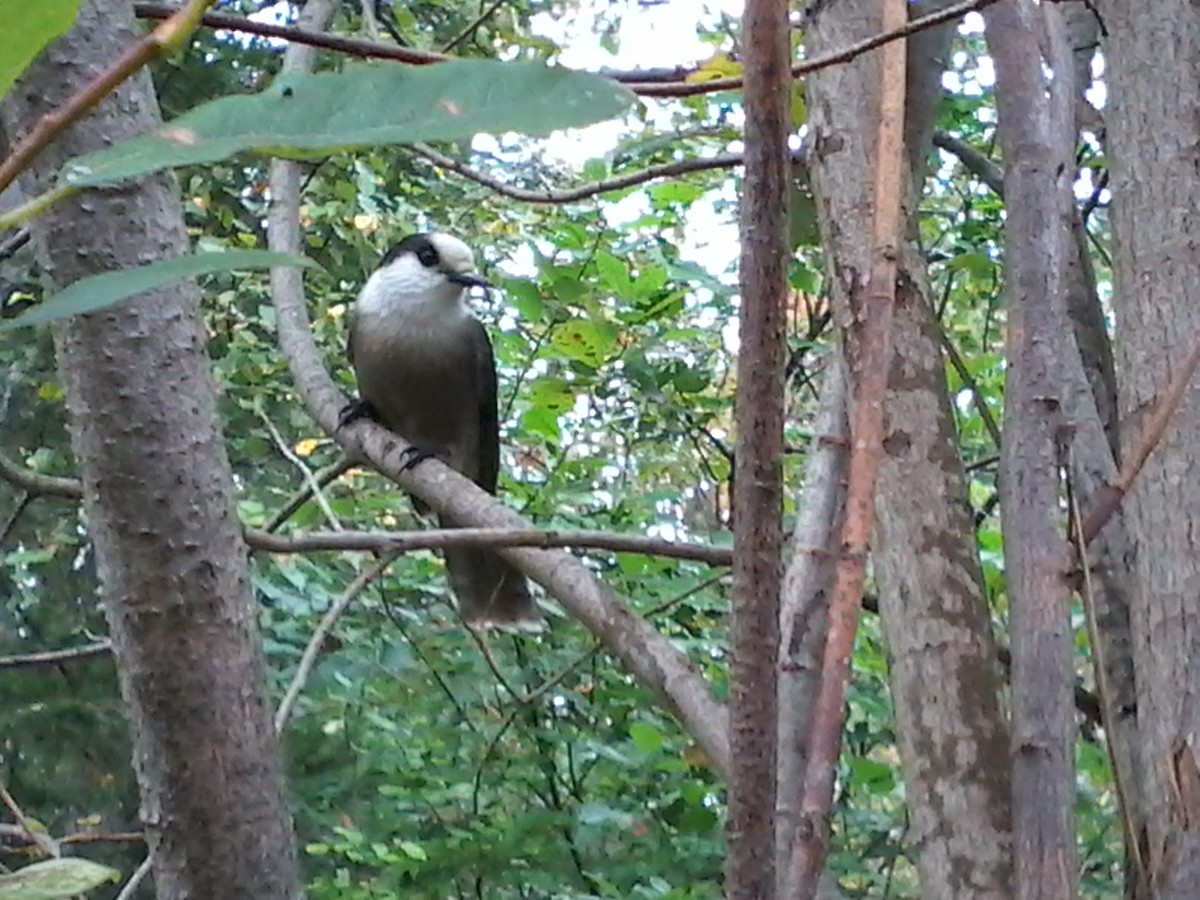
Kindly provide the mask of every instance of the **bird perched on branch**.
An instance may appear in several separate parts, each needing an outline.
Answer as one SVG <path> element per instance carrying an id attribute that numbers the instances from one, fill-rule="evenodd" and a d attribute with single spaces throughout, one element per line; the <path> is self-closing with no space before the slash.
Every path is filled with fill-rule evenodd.
<path id="1" fill-rule="evenodd" d="M 465 306 L 469 288 L 488 286 L 476 272 L 472 250 L 458 238 L 442 233 L 411 235 L 394 247 L 362 288 L 350 317 L 348 353 L 356 374 L 360 400 L 347 409 L 342 422 L 367 414 L 404 438 L 414 447 L 410 465 L 433 454 L 494 495 L 500 466 L 496 368 L 491 343 L 483 326 Z M 461 616 L 471 625 L 519 625 L 539 619 L 525 577 L 492 550 L 451 546 L 443 551 L 448 574 Z M 439 516 L 442 527 L 455 527 L 459 524 Z M 427 511 L 422 503 L 412 498 L 419 512 Z"/>

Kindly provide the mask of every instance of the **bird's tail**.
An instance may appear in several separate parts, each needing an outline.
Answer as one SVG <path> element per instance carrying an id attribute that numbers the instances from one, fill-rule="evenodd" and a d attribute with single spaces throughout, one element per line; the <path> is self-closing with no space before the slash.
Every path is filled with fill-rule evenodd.
<path id="1" fill-rule="evenodd" d="M 456 597 L 459 613 L 468 624 L 478 627 L 491 625 L 504 627 L 525 626 L 540 622 L 540 616 L 530 593 L 528 583 L 524 575 L 493 551 L 472 547 L 447 547 L 444 551 L 449 583 Z M 443 518 L 439 521 L 442 527 L 457 527 Z"/>

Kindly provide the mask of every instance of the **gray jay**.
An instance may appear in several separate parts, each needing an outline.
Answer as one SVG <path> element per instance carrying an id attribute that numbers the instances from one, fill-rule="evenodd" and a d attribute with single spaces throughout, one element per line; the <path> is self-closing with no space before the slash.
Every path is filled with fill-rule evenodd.
<path id="1" fill-rule="evenodd" d="M 343 413 L 343 422 L 367 414 L 407 440 L 414 447 L 408 466 L 434 454 L 490 493 L 496 493 L 499 462 L 497 375 L 491 343 L 483 325 L 472 315 L 465 304 L 468 288 L 488 285 L 475 271 L 472 250 L 458 238 L 442 233 L 410 235 L 393 248 L 363 286 L 350 316 L 348 351 L 361 397 Z M 444 549 L 449 582 L 464 620 L 475 625 L 517 625 L 539 619 L 525 577 L 493 551 L 465 547 Z M 457 527 L 444 516 L 438 519 L 442 527 Z M 413 497 L 419 513 L 427 509 Z"/>

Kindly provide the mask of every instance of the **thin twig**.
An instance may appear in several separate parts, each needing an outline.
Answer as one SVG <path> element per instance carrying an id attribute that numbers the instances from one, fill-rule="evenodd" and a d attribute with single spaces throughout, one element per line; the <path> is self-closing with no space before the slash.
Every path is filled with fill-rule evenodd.
<path id="1" fill-rule="evenodd" d="M 521 547 L 573 547 L 625 552 L 702 562 L 716 566 L 729 566 L 732 561 L 732 549 L 693 542 L 681 542 L 594 530 L 547 530 L 515 528 L 481 528 L 435 529 L 390 532 L 340 531 L 281 535 L 246 527 L 243 535 L 252 550 L 273 553 L 300 553 L 317 551 L 407 552 L 456 546 Z M 0 454 L 0 478 L 36 495 L 55 496 L 79 500 L 83 488 L 78 480 L 35 473 Z"/>
<path id="2" fill-rule="evenodd" d="M 46 667 L 94 659 L 98 657 L 111 655 L 112 651 L 111 641 L 105 639 L 79 647 L 17 655 L 0 656 L 0 670 L 8 669 Z"/>
<path id="3" fill-rule="evenodd" d="M 141 883 L 151 871 L 153 867 L 153 854 L 148 854 L 131 876 L 115 899 L 116 900 L 132 900 L 137 890 Z"/>
<path id="4" fill-rule="evenodd" d="M 642 170 L 570 188 L 557 190 L 534 190 L 513 186 L 476 170 L 459 161 L 424 144 L 417 143 L 412 148 L 415 153 L 438 166 L 484 186 L 505 197 L 527 203 L 552 205 L 574 202 L 605 193 L 622 190 L 662 178 L 672 178 L 695 172 L 740 167 L 744 160 L 743 154 L 723 154 L 709 158 L 684 160 L 652 166 Z M 799 150 L 792 155 L 794 163 L 804 165 L 806 158 L 805 151 Z"/>
<path id="5" fill-rule="evenodd" d="M 344 528 L 324 495 L 322 487 L 312 471 L 292 449 L 274 424 L 262 408 L 258 407 L 256 411 L 260 419 L 268 429 L 282 455 L 296 466 L 302 474 L 311 495 L 316 502 L 334 531 L 340 531 Z"/>
<path id="6" fill-rule="evenodd" d="M 296 672 L 276 712 L 274 723 L 276 732 L 282 732 L 301 693 L 319 657 L 329 634 L 338 620 L 358 595 L 373 581 L 380 576 L 395 559 L 395 553 L 384 557 L 358 574 L 324 615 L 307 644 Z"/>
<path id="7" fill-rule="evenodd" d="M 1161 441 L 1167 428 L 1183 400 L 1190 382 L 1200 362 L 1200 332 L 1193 339 L 1192 345 L 1179 370 L 1169 384 L 1164 395 L 1156 403 L 1133 449 L 1126 458 L 1114 483 L 1101 488 L 1096 495 L 1095 504 L 1085 519 L 1082 530 L 1082 537 L 1085 544 L 1090 542 L 1103 527 L 1115 511 L 1143 468 L 1148 458 Z"/>
<path id="8" fill-rule="evenodd" d="M 37 846 L 48 857 L 57 858 L 61 855 L 61 851 L 54 839 L 25 815 L 20 806 L 4 784 L 0 784 L 0 801 L 9 808 L 17 822 L 27 835 L 31 842 Z"/>
<path id="9" fill-rule="evenodd" d="M 960 3 L 911 21 L 897 28 L 889 29 L 839 50 L 794 65 L 791 70 L 795 79 L 816 71 L 851 61 L 859 56 L 897 40 L 957 19 L 969 12 L 981 9 L 999 0 L 965 0 Z M 642 96 L 653 97 L 683 97 L 726 90 L 736 90 L 742 87 L 742 77 L 731 77 L 700 82 L 679 84 L 640 83 L 621 79 L 627 87 Z"/>
<path id="10" fill-rule="evenodd" d="M 282 507 L 275 514 L 262 530 L 268 533 L 277 532 L 310 498 L 317 496 L 308 486 L 303 490 L 298 492 Z M 316 472 L 314 478 L 317 486 L 322 490 L 339 477 L 353 468 L 355 464 L 344 455 L 334 463 Z"/>
<path id="11" fill-rule="evenodd" d="M 442 49 L 442 53 L 449 53 L 468 38 L 505 4 L 508 0 L 493 0 L 493 2 L 488 6 L 469 24 L 445 45 Z"/>
<path id="12" fill-rule="evenodd" d="M 387 532 L 353 531 L 304 533 L 289 535 L 271 534 L 253 529 L 245 529 L 246 541 L 253 550 L 274 553 L 301 553 L 315 551 L 352 551 L 400 553 L 450 547 L 571 547 L 597 549 L 696 561 L 726 567 L 733 561 L 731 548 L 600 531 L 548 530 L 512 528 L 450 528 Z"/>

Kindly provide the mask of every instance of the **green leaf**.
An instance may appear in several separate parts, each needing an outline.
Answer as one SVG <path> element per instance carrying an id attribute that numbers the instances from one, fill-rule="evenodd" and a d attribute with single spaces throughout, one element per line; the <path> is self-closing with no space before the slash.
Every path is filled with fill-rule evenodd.
<path id="1" fill-rule="evenodd" d="M 9 874 L 0 875 L 0 900 L 57 900 L 78 895 L 107 882 L 117 881 L 121 874 L 116 870 L 83 858 L 72 857 L 48 860 L 30 865 Z"/>
<path id="2" fill-rule="evenodd" d="M 320 157 L 338 150 L 381 144 L 466 140 L 479 132 L 541 134 L 609 119 L 627 110 L 634 100 L 631 92 L 616 83 L 593 75 L 531 62 L 460 61 L 422 67 L 385 64 L 351 66 L 340 72 L 281 76 L 267 91 L 254 95 L 225 97 L 206 103 L 151 133 L 72 160 L 66 167 L 68 181 L 79 186 L 91 186 L 150 173 L 168 167 L 213 163 L 244 151 L 299 158 Z"/>
<path id="3" fill-rule="evenodd" d="M 551 342 L 554 347 L 565 356 L 595 369 L 600 367 L 608 354 L 616 345 L 616 336 L 613 329 L 605 323 L 599 323 L 583 320 L 575 320 L 565 323 L 554 331 Z"/>
<path id="4" fill-rule="evenodd" d="M 0 323 L 0 332 L 40 324 L 64 317 L 93 312 L 112 306 L 140 294 L 183 279 L 211 273 L 244 269 L 259 269 L 277 266 L 315 266 L 311 260 L 292 255 L 253 250 L 238 250 L 223 252 L 203 253 L 129 269 L 104 273 L 79 280 L 22 314 Z"/>
<path id="5" fill-rule="evenodd" d="M 629 726 L 630 738 L 636 749 L 645 754 L 651 754 L 659 752 L 663 745 L 663 738 L 659 730 L 648 724 L 635 722 Z"/>
<path id="6" fill-rule="evenodd" d="M 0 32 L 0 98 L 7 94 L 12 85 L 47 44 L 67 31 L 75 20 L 79 6 L 79 0 L 41 0 L 33 4 L 26 0 L 0 0 L 0 21 L 5 22 Z"/>

